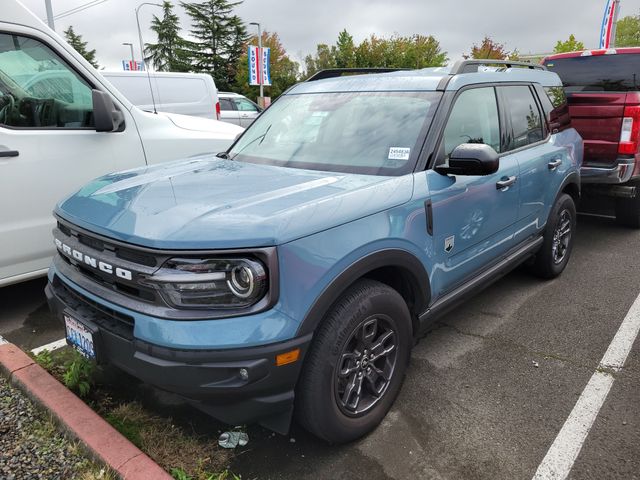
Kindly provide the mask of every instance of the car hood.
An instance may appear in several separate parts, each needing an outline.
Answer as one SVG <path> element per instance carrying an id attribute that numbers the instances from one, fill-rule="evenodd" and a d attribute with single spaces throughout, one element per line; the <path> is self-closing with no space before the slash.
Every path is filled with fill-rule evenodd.
<path id="1" fill-rule="evenodd" d="M 216 120 L 193 116 L 164 112 L 158 112 L 158 115 L 162 115 L 168 118 L 173 124 L 182 129 L 202 132 L 206 132 L 238 135 L 244 131 L 244 128 L 233 124 Z"/>
<path id="2" fill-rule="evenodd" d="M 112 174 L 99 178 L 59 204 L 55 210 L 58 215 L 78 226 L 105 236 L 138 245 L 162 249 L 207 249 L 273 246 L 284 243 L 405 203 L 412 197 L 413 176 L 385 177 L 314 171 L 237 162 L 207 156 Z"/>

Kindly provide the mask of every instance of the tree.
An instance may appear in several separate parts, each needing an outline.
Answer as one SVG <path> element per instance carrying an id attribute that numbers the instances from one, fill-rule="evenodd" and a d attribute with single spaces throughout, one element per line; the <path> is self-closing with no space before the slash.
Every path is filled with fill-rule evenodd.
<path id="1" fill-rule="evenodd" d="M 270 64 L 271 86 L 264 86 L 265 94 L 275 99 L 284 91 L 298 81 L 298 73 L 299 65 L 288 56 L 281 42 L 277 33 L 270 33 L 264 30 L 262 33 L 262 42 L 263 48 L 270 48 Z M 244 47 L 244 52 L 237 62 L 236 84 L 235 91 L 248 97 L 255 97 L 258 87 L 248 85 L 248 64 L 247 49 L 248 45 L 258 45 L 257 36 L 253 36 L 246 43 Z"/>
<path id="2" fill-rule="evenodd" d="M 640 16 L 626 16 L 617 22 L 615 46 L 618 47 L 627 47 L 640 46 Z"/>
<path id="3" fill-rule="evenodd" d="M 96 49 L 88 50 L 87 49 L 88 42 L 82 41 L 82 36 L 75 33 L 72 26 L 69 26 L 68 29 L 63 32 L 66 40 L 77 52 L 81 55 L 95 68 L 100 68 L 95 58 L 96 54 Z"/>
<path id="4" fill-rule="evenodd" d="M 504 44 L 498 43 L 493 40 L 489 36 L 485 36 L 480 45 L 473 44 L 471 52 L 467 55 L 463 55 L 466 59 L 470 58 L 477 59 L 506 59 L 517 55 L 517 51 L 511 52 L 507 51 Z"/>
<path id="5" fill-rule="evenodd" d="M 188 61 L 186 48 L 188 44 L 180 35 L 179 17 L 173 11 L 173 4 L 169 1 L 165 0 L 162 5 L 163 9 L 163 16 L 161 20 L 155 14 L 151 23 L 151 30 L 155 32 L 157 36 L 157 43 L 154 44 L 150 43 L 145 44 L 145 62 L 150 60 L 157 71 L 188 72 L 190 66 Z"/>
<path id="6" fill-rule="evenodd" d="M 336 68 L 335 47 L 331 47 L 326 44 L 318 44 L 316 47 L 316 54 L 313 56 L 308 54 L 305 58 L 305 78 L 307 78 L 318 71 L 325 69 Z"/>
<path id="7" fill-rule="evenodd" d="M 345 29 L 339 33 L 339 34 L 334 53 L 335 59 L 336 68 L 350 68 L 355 67 L 355 47 L 353 38 Z"/>
<path id="8" fill-rule="evenodd" d="M 242 21 L 238 16 L 233 14 L 233 9 L 242 2 L 231 3 L 227 0 L 207 0 L 193 3 L 182 2 L 181 4 L 191 18 L 192 26 L 190 33 L 196 40 L 190 44 L 189 57 L 192 63 L 192 70 L 211 74 L 220 90 L 230 89 L 235 82 L 237 61 L 242 53 L 240 46 L 246 42 L 247 38 L 246 29 Z"/>
<path id="9" fill-rule="evenodd" d="M 572 33 L 567 40 L 563 42 L 559 40 L 556 44 L 554 49 L 554 53 L 561 53 L 572 52 L 586 49 L 582 42 L 576 40 L 575 36 Z"/>

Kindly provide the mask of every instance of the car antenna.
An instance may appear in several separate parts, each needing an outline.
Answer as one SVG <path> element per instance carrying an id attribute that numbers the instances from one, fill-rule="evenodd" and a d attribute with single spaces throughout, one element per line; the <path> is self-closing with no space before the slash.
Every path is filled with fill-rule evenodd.
<path id="1" fill-rule="evenodd" d="M 144 55 L 144 44 L 140 26 L 138 14 L 139 10 L 143 5 L 150 4 L 149 1 L 141 4 L 135 9 L 138 32 L 139 37 L 142 62 L 142 64 L 147 73 L 148 82 L 153 106 L 153 113 L 157 115 L 157 110 L 150 76 L 150 72 L 146 63 Z M 161 6 L 163 5 L 157 4 L 151 4 Z"/>
<path id="2" fill-rule="evenodd" d="M 143 55 L 143 65 L 146 71 L 150 90 L 153 107 L 153 113 L 157 115 L 157 112 L 155 100 L 151 81 L 150 72 Z"/>

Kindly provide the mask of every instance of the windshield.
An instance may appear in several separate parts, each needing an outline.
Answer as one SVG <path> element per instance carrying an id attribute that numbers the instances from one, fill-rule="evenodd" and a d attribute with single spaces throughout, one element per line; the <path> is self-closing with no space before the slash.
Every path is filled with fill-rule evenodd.
<path id="1" fill-rule="evenodd" d="M 545 65 L 549 70 L 559 75 L 567 92 L 599 92 L 603 91 L 622 92 L 640 90 L 640 54 L 617 54 L 613 55 L 584 56 L 546 60 Z"/>
<path id="2" fill-rule="evenodd" d="M 431 123 L 435 109 L 441 94 L 437 92 L 346 92 L 342 93 L 322 93 L 287 95 L 283 96 L 261 115 L 232 148 L 229 153 L 232 159 L 241 161 L 307 169 L 376 175 L 401 175 L 412 171 L 418 154 L 418 142 Z"/>

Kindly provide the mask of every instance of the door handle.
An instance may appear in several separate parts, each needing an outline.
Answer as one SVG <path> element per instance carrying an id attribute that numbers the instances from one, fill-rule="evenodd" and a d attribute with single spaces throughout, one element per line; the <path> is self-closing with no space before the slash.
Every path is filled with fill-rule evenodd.
<path id="1" fill-rule="evenodd" d="M 515 183 L 517 178 L 516 176 L 510 176 L 503 180 L 498 181 L 496 184 L 496 188 L 499 190 L 506 190 L 507 188 Z"/>
<path id="2" fill-rule="evenodd" d="M 19 155 L 19 151 L 9 149 L 5 146 L 0 145 L 0 157 L 15 157 Z"/>
<path id="3" fill-rule="evenodd" d="M 562 159 L 561 158 L 549 162 L 548 165 L 549 170 L 554 170 L 561 165 L 562 161 Z"/>

